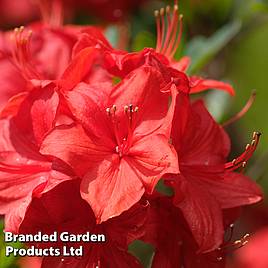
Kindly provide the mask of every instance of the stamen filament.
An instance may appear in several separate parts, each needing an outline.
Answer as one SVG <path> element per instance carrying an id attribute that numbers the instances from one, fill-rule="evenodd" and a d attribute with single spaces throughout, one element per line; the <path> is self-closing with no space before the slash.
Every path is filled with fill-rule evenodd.
<path id="1" fill-rule="evenodd" d="M 178 14 L 179 9 L 176 0 L 174 6 L 172 16 L 170 10 L 170 6 L 165 7 L 167 9 L 161 8 L 160 11 L 155 11 L 156 24 L 157 32 L 157 38 L 156 51 L 165 55 L 169 59 L 173 58 L 174 55 L 178 48 L 181 39 L 182 33 L 182 20 L 183 16 Z M 179 23 L 179 28 L 178 26 Z"/>
<path id="2" fill-rule="evenodd" d="M 260 139 L 261 133 L 257 132 L 254 132 L 253 134 L 253 138 L 251 144 L 247 144 L 244 152 L 238 157 L 230 162 L 226 163 L 225 165 L 225 169 L 229 171 L 232 171 L 237 169 L 241 167 L 243 168 L 245 167 L 247 162 L 251 157 L 256 149 Z"/>

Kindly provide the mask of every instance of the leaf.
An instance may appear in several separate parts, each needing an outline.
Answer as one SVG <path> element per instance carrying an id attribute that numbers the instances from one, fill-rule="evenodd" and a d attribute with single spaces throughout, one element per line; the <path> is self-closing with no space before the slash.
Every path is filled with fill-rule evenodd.
<path id="1" fill-rule="evenodd" d="M 215 34 L 208 38 L 202 36 L 198 36 L 192 39 L 188 44 L 184 52 L 184 54 L 191 57 L 192 62 L 188 71 L 189 74 L 196 73 L 201 69 L 230 41 L 233 37 L 237 35 L 241 28 L 241 23 L 238 21 L 234 21 L 234 22 L 227 24 L 217 31 Z"/>

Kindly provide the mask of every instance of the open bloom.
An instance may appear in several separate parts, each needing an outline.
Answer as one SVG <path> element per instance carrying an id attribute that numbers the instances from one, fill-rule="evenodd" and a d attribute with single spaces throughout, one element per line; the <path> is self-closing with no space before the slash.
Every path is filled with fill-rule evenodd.
<path id="1" fill-rule="evenodd" d="M 262 197 L 261 191 L 257 184 L 241 173 L 236 173 L 231 171 L 244 165 L 255 149 L 260 135 L 255 134 L 253 144 L 247 146 L 247 151 L 234 161 L 229 163 L 225 163 L 230 149 L 229 138 L 222 128 L 212 118 L 201 101 L 190 104 L 187 96 L 181 96 L 176 100 L 182 104 L 179 104 L 175 113 L 171 138 L 178 155 L 180 174 L 174 176 L 170 175 L 167 181 L 175 190 L 174 205 L 180 208 L 199 246 L 199 250 L 204 252 L 214 250 L 221 244 L 223 236 L 223 223 L 221 210 L 254 203 L 260 201 Z M 187 120 L 181 120 L 182 114 Z"/>
<path id="2" fill-rule="evenodd" d="M 33 137 L 29 132 L 25 132 L 25 130 L 31 128 L 25 128 L 24 131 L 18 129 L 13 121 L 16 119 L 2 119 L 0 122 L 1 124 L 0 135 L 0 214 L 5 214 L 5 230 L 14 232 L 18 232 L 19 227 L 24 218 L 25 212 L 32 199 L 33 193 L 36 195 L 48 191 L 63 181 L 75 178 L 70 168 L 60 161 L 56 159 L 51 159 L 40 154 L 39 149 Z M 27 125 L 26 120 L 23 124 Z"/>
<path id="3" fill-rule="evenodd" d="M 169 138 L 174 106 L 174 102 L 168 107 L 169 97 L 168 93 L 161 92 L 161 88 L 165 85 L 160 73 L 153 67 L 144 66 L 132 72 L 120 83 L 112 89 L 103 87 L 99 83 L 97 88 L 92 85 L 81 83 L 72 90 L 67 92 L 65 98 L 72 113 L 79 123 L 69 126 L 61 126 L 54 129 L 45 139 L 41 147 L 41 153 L 56 156 L 70 165 L 78 175 L 82 177 L 81 194 L 90 204 L 99 223 L 113 217 L 119 215 L 138 201 L 145 191 L 151 192 L 163 174 L 168 173 L 178 173 L 178 168 L 176 155 L 169 143 Z"/>
<path id="4" fill-rule="evenodd" d="M 155 249 L 155 252 L 152 261 L 152 268 L 171 268 L 176 267 L 195 268 L 199 267 L 220 268 L 225 268 L 226 249 L 235 249 L 234 244 L 238 247 L 245 241 L 231 243 L 231 241 L 223 242 L 221 246 L 215 250 L 204 254 L 205 253 L 198 252 L 198 245 L 195 240 L 188 225 L 179 209 L 172 204 L 172 199 L 169 197 L 163 196 L 155 192 L 152 196 L 148 197 L 148 200 L 150 204 L 145 228 L 146 230 L 145 235 L 140 239 L 153 245 Z M 224 216 L 224 225 L 226 230 L 237 218 L 239 214 L 235 211 L 223 210 L 222 212 Z"/>

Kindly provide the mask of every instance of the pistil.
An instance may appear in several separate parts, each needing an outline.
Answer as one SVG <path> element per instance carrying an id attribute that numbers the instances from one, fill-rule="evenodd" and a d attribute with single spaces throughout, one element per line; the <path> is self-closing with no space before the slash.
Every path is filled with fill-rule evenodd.
<path id="1" fill-rule="evenodd" d="M 124 106 L 125 121 L 126 120 L 127 122 L 127 134 L 125 138 L 120 137 L 119 126 L 119 122 L 118 118 L 116 114 L 117 108 L 114 104 L 111 108 L 107 108 L 106 111 L 107 114 L 110 119 L 112 124 L 112 128 L 114 133 L 117 145 L 115 148 L 115 152 L 119 155 L 120 159 L 123 155 L 127 154 L 132 142 L 133 134 L 136 121 L 136 115 L 138 111 L 138 107 L 133 108 L 133 104 L 131 104 Z"/>

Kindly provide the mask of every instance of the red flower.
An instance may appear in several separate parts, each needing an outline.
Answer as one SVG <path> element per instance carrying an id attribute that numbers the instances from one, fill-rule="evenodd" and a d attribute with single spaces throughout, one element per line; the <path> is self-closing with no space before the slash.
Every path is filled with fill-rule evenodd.
<path id="1" fill-rule="evenodd" d="M 210 251 L 217 248 L 221 243 L 223 235 L 222 216 L 221 209 L 236 207 L 257 202 L 262 198 L 261 190 L 256 184 L 247 177 L 240 173 L 230 172 L 242 165 L 243 161 L 247 161 L 255 149 L 250 147 L 246 155 L 237 159 L 237 165 L 230 163 L 225 164 L 230 148 L 230 143 L 226 133 L 213 119 L 209 114 L 201 101 L 196 102 L 190 106 L 186 98 L 178 98 L 178 101 L 185 101 L 181 105 L 177 105 L 177 109 L 175 113 L 175 117 L 173 122 L 172 141 L 178 154 L 180 174 L 173 176 L 167 181 L 175 189 L 174 205 L 180 208 L 195 238 L 199 245 L 201 252 Z M 254 147 L 257 142 L 257 134 L 255 137 Z M 187 113 L 187 102 L 189 109 Z M 184 120 L 181 119 L 184 114 Z"/>
<path id="2" fill-rule="evenodd" d="M 1 120 L 0 145 L 0 214 L 5 214 L 5 229 L 8 231 L 17 232 L 22 221 L 26 210 L 31 201 L 33 192 L 36 195 L 48 191 L 62 181 L 72 179 L 72 173 L 69 167 L 57 160 L 52 160 L 40 154 L 38 147 L 34 144 L 34 140 L 27 139 L 26 135 L 16 127 L 13 120 Z"/>
<path id="3" fill-rule="evenodd" d="M 152 268 L 171 268 L 176 267 L 195 268 L 199 267 L 220 268 L 225 268 L 225 254 L 224 249 L 219 248 L 216 250 L 203 254 L 198 251 L 198 246 L 188 226 L 179 209 L 173 206 L 172 201 L 169 197 L 160 196 L 159 193 L 149 197 L 150 206 L 148 212 L 147 220 L 145 225 L 146 231 L 145 235 L 140 239 L 151 244 L 156 248 L 152 262 Z M 226 227 L 237 218 L 237 214 L 229 211 L 223 211 L 225 220 L 227 224 Z M 233 244 L 229 242 L 231 248 Z M 227 247 L 227 245 L 222 245 L 222 247 Z"/>
<path id="4" fill-rule="evenodd" d="M 50 234 L 56 231 L 60 234 L 62 232 L 68 232 L 72 234 L 82 234 L 89 232 L 92 234 L 104 234 L 106 239 L 105 243 L 101 242 L 96 243 L 80 242 L 67 243 L 59 242 L 55 245 L 55 243 L 38 243 L 37 248 L 44 248 L 55 247 L 70 246 L 77 247 L 82 245 L 84 252 L 83 257 L 79 258 L 71 257 L 45 257 L 43 261 L 42 267 L 60 267 L 64 264 L 64 267 L 108 267 L 115 268 L 120 267 L 125 268 L 129 267 L 134 268 L 142 267 L 137 260 L 127 252 L 130 243 L 144 235 L 144 230 L 143 226 L 146 219 L 148 206 L 140 204 L 139 203 L 123 213 L 119 216 L 97 226 L 94 215 L 89 205 L 80 196 L 79 187 L 80 181 L 76 180 L 62 183 L 49 192 L 45 193 L 38 197 L 34 197 L 32 203 L 28 208 L 23 222 L 20 228 L 20 233 L 34 234 L 40 231 L 44 234 Z M 72 197 L 66 199 L 66 195 Z"/>
<path id="5" fill-rule="evenodd" d="M 81 83 L 71 91 L 66 93 L 66 100 L 75 118 L 82 124 L 83 128 L 79 125 L 66 126 L 58 127 L 47 136 L 42 145 L 41 150 L 42 154 L 48 154 L 58 157 L 70 165 L 78 175 L 83 177 L 81 188 L 82 197 L 90 203 L 99 223 L 113 217 L 119 215 L 138 201 L 146 190 L 151 192 L 162 175 L 168 172 L 178 172 L 176 156 L 168 142 L 174 105 L 173 103 L 168 110 L 169 94 L 161 92 L 163 81 L 159 72 L 151 67 L 142 67 L 133 72 L 120 83 L 112 89 L 106 88 L 99 84 L 95 87 Z"/>
<path id="6" fill-rule="evenodd" d="M 0 79 L 1 91 L 1 96 L 0 100 L 3 106 L 7 100 L 16 94 L 24 91 L 27 92 L 38 86 L 45 86 L 52 81 L 56 81 L 61 78 L 69 65 L 75 54 L 79 44 L 81 45 L 81 39 L 87 38 L 89 47 L 95 47 L 99 43 L 109 45 L 103 36 L 100 29 L 96 27 L 84 27 L 72 26 L 52 27 L 39 23 L 31 25 L 24 29 L 24 27 L 18 28 L 13 31 L 1 35 L 0 46 L 0 65 L 2 72 Z"/>
<path id="7" fill-rule="evenodd" d="M 166 56 L 170 63 L 169 63 L 171 67 L 177 70 L 184 72 L 186 71 L 190 62 L 190 58 L 186 56 L 182 58 L 177 62 L 173 60 L 173 58 L 179 46 L 182 35 L 182 22 L 183 16 L 179 14 L 179 9 L 177 4 L 174 4 L 173 13 L 168 5 L 166 9 L 162 8 L 158 11 L 155 11 L 156 22 L 157 30 L 157 39 L 156 52 Z M 214 80 L 208 79 L 210 80 L 203 79 L 199 76 L 198 78 L 194 76 L 195 77 L 190 77 L 190 86 L 191 88 L 190 93 L 195 93 L 203 91 L 212 88 L 218 89 L 226 91 L 232 95 L 234 95 L 234 90 L 231 85 L 221 82 Z"/>

